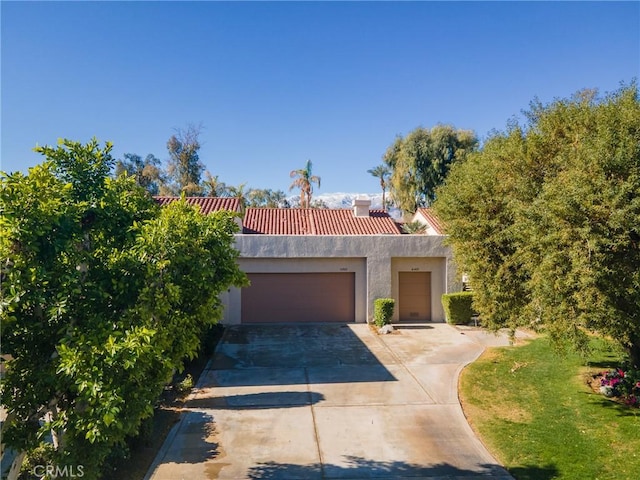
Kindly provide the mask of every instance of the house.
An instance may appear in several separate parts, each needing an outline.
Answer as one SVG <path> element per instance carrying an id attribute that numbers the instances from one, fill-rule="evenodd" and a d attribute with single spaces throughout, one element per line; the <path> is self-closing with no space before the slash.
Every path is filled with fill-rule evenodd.
<path id="1" fill-rule="evenodd" d="M 424 233 L 428 235 L 444 235 L 444 230 L 443 226 L 441 222 L 435 214 L 432 209 L 428 208 L 418 208 L 412 219 L 412 222 L 418 222 L 426 227 Z"/>
<path id="2" fill-rule="evenodd" d="M 393 321 L 445 321 L 445 316 L 440 300 L 443 293 L 461 289 L 455 282 L 455 269 L 450 248 L 444 245 L 442 233 L 419 235 L 403 234 L 399 225 L 384 210 L 370 210 L 370 199 L 355 199 L 352 209 L 301 209 L 247 208 L 242 224 L 242 233 L 237 234 L 235 247 L 240 251 L 239 264 L 250 280 L 251 286 L 240 289 L 232 288 L 221 298 L 225 307 L 223 324 L 274 322 L 366 322 L 373 319 L 374 300 L 378 298 L 395 298 L 396 304 Z M 193 203 L 205 205 L 210 200 L 194 198 Z M 437 225 L 437 217 L 429 219 Z"/>

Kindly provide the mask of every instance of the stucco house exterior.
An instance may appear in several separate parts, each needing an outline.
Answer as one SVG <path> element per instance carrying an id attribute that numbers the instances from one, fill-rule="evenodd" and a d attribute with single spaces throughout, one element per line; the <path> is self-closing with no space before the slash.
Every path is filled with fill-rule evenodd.
<path id="1" fill-rule="evenodd" d="M 442 225 L 439 219 L 435 214 L 430 208 L 418 208 L 412 219 L 413 222 L 418 222 L 425 226 L 425 234 L 430 235 L 444 235 L 444 230 Z"/>
<path id="2" fill-rule="evenodd" d="M 239 264 L 251 281 L 251 286 L 242 289 L 232 288 L 222 298 L 225 308 L 223 324 L 278 322 L 366 322 L 373 319 L 374 300 L 378 298 L 394 298 L 396 302 L 393 322 L 422 321 L 443 322 L 445 318 L 440 298 L 442 294 L 461 289 L 455 282 L 455 270 L 450 249 L 444 243 L 440 224 L 431 212 L 422 217 L 427 226 L 426 234 L 414 235 L 403 234 L 400 225 L 383 210 L 370 210 L 370 199 L 356 199 L 352 209 L 301 209 L 247 208 L 242 223 L 242 232 L 236 235 L 236 247 L 240 253 Z M 238 211 L 239 205 L 229 205 L 209 199 L 192 197 L 190 203 Z"/>

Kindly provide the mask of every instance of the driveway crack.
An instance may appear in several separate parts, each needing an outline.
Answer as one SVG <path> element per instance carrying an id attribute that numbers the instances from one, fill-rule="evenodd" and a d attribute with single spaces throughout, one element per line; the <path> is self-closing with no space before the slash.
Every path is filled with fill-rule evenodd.
<path id="1" fill-rule="evenodd" d="M 306 385 L 307 387 L 308 399 L 311 413 L 317 450 L 320 468 L 321 478 L 325 480 L 324 461 L 320 446 L 320 442 L 315 413 L 314 400 L 311 389 L 308 368 L 305 367 L 304 369 Z"/>
<path id="2" fill-rule="evenodd" d="M 427 397 L 434 404 L 438 403 L 429 393 L 419 380 L 410 369 L 393 350 L 380 336 L 375 334 L 371 332 L 371 333 L 376 339 L 388 352 L 391 356 L 410 376 Z"/>

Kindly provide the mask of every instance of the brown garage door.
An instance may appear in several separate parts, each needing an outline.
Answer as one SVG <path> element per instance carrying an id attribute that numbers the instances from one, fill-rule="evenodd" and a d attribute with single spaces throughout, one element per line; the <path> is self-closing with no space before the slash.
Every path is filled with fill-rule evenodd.
<path id="1" fill-rule="evenodd" d="M 241 298 L 242 323 L 271 322 L 353 322 L 355 318 L 355 274 L 351 272 L 331 273 L 249 273 L 250 286 L 242 289 Z"/>
<path id="2" fill-rule="evenodd" d="M 431 272 L 399 272 L 399 317 L 400 321 L 431 321 Z"/>

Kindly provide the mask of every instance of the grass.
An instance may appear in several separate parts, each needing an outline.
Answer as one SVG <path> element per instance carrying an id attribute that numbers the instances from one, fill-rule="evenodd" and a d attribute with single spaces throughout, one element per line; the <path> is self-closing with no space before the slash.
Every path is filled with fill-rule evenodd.
<path id="1" fill-rule="evenodd" d="M 595 373 L 616 366 L 621 357 L 608 342 L 601 339 L 593 339 L 593 353 L 586 361 L 574 354 L 560 355 L 555 353 L 545 338 L 539 338 L 519 347 L 496 348 L 487 350 L 480 359 L 465 369 L 460 380 L 460 399 L 469 422 L 491 452 L 517 480 L 568 479 L 620 480 L 640 478 L 640 411 L 614 402 L 594 392 L 588 384 L 588 379 Z"/>

